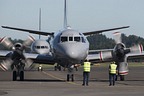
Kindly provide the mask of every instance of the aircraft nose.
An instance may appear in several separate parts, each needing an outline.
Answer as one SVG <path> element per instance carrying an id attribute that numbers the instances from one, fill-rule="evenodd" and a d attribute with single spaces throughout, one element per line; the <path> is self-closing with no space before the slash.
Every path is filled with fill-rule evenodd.
<path id="1" fill-rule="evenodd" d="M 79 59 L 80 57 L 79 51 L 78 53 L 77 50 L 72 48 L 69 49 L 65 51 L 67 52 L 65 52 L 67 57 L 71 59 Z"/>
<path id="2" fill-rule="evenodd" d="M 66 48 L 65 55 L 66 53 L 67 58 L 75 60 L 80 60 L 84 58 L 85 58 L 86 53 L 84 48 L 84 51 L 83 48 L 79 47 L 80 46 L 74 47 L 70 46 L 70 48 Z"/>

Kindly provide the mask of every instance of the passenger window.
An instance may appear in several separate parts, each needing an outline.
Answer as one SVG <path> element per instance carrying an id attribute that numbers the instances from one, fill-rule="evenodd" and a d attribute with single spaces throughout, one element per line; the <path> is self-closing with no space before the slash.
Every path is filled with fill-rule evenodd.
<path id="1" fill-rule="evenodd" d="M 73 37 L 69 37 L 69 41 L 73 41 Z"/>
<path id="2" fill-rule="evenodd" d="M 65 42 L 69 40 L 68 39 L 67 37 L 61 37 L 61 42 Z"/>
<path id="3" fill-rule="evenodd" d="M 74 37 L 74 41 L 80 42 L 80 37 Z"/>

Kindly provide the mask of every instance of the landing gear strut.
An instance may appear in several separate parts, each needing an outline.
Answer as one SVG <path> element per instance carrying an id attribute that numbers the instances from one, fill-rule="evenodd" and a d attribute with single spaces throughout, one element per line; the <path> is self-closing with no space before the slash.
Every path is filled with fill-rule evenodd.
<path id="1" fill-rule="evenodd" d="M 71 78 L 72 83 L 74 81 L 74 77 L 73 70 L 74 66 L 72 64 L 72 66 L 68 68 L 67 81 L 70 81 Z"/>
<path id="2" fill-rule="evenodd" d="M 70 81 L 70 78 L 73 83 L 74 79 L 74 74 L 67 74 L 67 81 Z"/>
<path id="3" fill-rule="evenodd" d="M 57 71 L 57 70 L 61 71 L 61 67 L 58 63 L 55 67 L 54 65 L 54 70 Z"/>

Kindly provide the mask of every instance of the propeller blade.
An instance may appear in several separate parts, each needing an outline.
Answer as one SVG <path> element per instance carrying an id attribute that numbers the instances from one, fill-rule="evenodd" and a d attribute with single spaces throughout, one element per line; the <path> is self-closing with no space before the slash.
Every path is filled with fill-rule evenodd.
<path id="1" fill-rule="evenodd" d="M 143 46 L 140 44 L 136 45 L 135 45 L 130 48 L 130 51 L 133 52 L 137 52 L 142 53 L 143 49 Z"/>
<path id="2" fill-rule="evenodd" d="M 6 71 L 11 69 L 12 67 L 11 66 L 13 62 L 13 59 L 12 61 L 9 57 L 8 59 L 2 61 L 2 64 L 1 62 L 0 66 L 2 69 L 2 70 Z"/>
<path id="3" fill-rule="evenodd" d="M 23 44 L 24 46 L 28 46 L 32 44 L 35 40 L 35 38 L 30 35 L 29 35 L 27 40 L 25 40 Z"/>
<path id="4" fill-rule="evenodd" d="M 13 47 L 13 43 L 9 40 L 9 38 L 5 36 L 6 37 L 1 38 L 0 43 L 4 45 L 5 47 L 9 48 L 9 49 Z"/>
<path id="5" fill-rule="evenodd" d="M 121 33 L 120 32 L 116 32 L 112 34 L 114 34 L 114 39 L 116 44 L 123 42 L 122 41 L 121 37 Z"/>

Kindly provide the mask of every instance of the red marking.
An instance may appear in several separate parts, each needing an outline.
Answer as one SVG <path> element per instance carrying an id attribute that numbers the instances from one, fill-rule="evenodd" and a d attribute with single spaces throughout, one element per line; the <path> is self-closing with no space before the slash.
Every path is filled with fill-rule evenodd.
<path id="1" fill-rule="evenodd" d="M 127 72 L 119 72 L 120 75 L 127 75 L 129 73 Z"/>
<path id="2" fill-rule="evenodd" d="M 4 64 L 0 64 L 0 66 L 4 71 L 8 70 L 2 65 Z"/>
<path id="3" fill-rule="evenodd" d="M 5 38 L 7 36 L 4 36 L 4 37 L 0 39 L 0 42 L 2 42 Z"/>
<path id="4" fill-rule="evenodd" d="M 102 57 L 102 52 L 100 52 L 100 60 L 102 61 L 103 60 Z"/>
<path id="5" fill-rule="evenodd" d="M 141 43 L 140 45 L 140 50 L 141 54 L 143 50 L 143 47 Z"/>
<path id="6" fill-rule="evenodd" d="M 29 36 L 34 42 L 35 40 L 30 34 Z"/>
<path id="7" fill-rule="evenodd" d="M 112 34 L 119 34 L 121 32 L 115 32 Z"/>

